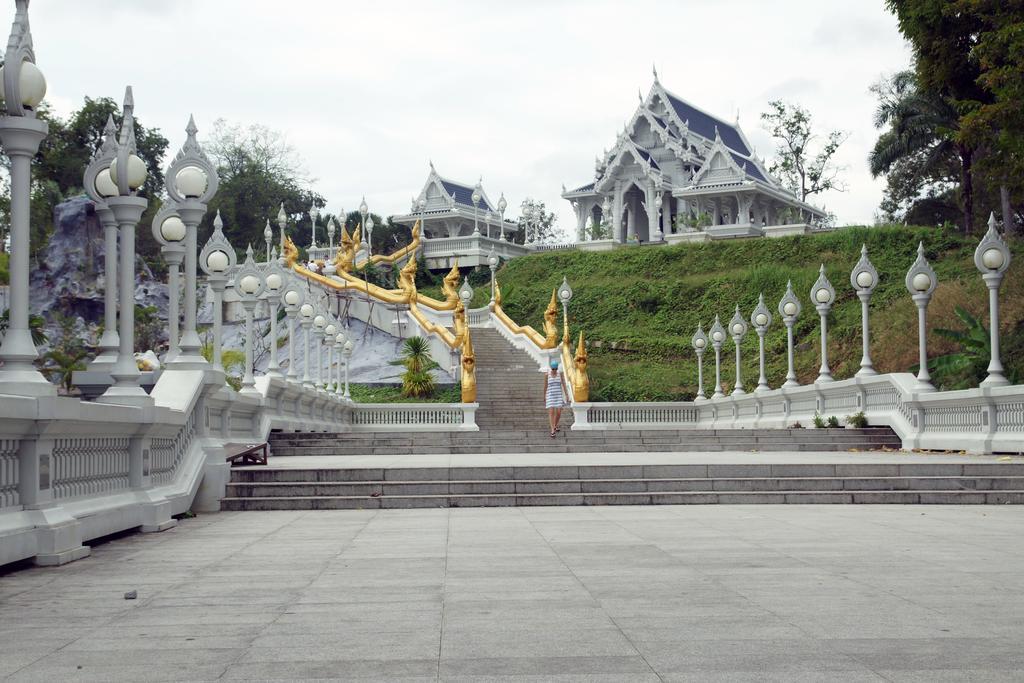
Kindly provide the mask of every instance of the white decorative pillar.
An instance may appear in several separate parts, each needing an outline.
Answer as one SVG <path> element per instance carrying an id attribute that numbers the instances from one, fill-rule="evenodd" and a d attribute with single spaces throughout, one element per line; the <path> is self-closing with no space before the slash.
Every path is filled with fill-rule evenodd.
<path id="1" fill-rule="evenodd" d="M 748 328 L 747 324 L 740 313 L 738 304 L 733 317 L 730 321 L 730 333 L 734 342 L 736 358 L 736 376 L 735 385 L 731 394 L 734 395 L 742 395 L 746 393 L 743 389 L 741 375 L 741 343 L 747 332 Z"/>
<path id="2" fill-rule="evenodd" d="M 343 382 L 343 376 L 342 378 L 344 360 L 343 351 L 344 345 L 346 341 L 346 334 L 340 330 L 333 340 L 333 345 L 338 362 L 333 378 L 334 384 L 334 394 L 340 398 L 344 395 Z"/>
<path id="3" fill-rule="evenodd" d="M 304 303 L 304 293 L 301 285 L 293 275 L 288 280 L 282 300 L 283 300 L 288 321 L 289 359 L 289 366 L 287 374 L 287 380 L 292 383 L 299 383 L 296 349 L 299 343 L 296 333 L 296 323 L 300 310 Z"/>
<path id="4" fill-rule="evenodd" d="M 184 241 L 187 235 L 187 228 L 176 212 L 173 200 L 167 199 L 154 217 L 152 224 L 152 233 L 157 242 L 161 244 L 161 252 L 168 265 L 168 351 L 165 358 L 165 363 L 171 362 L 179 355 L 179 327 L 180 275 L 179 269 L 185 255 Z"/>
<path id="5" fill-rule="evenodd" d="M 324 343 L 327 353 L 327 366 L 324 372 L 324 389 L 327 393 L 336 394 L 336 388 L 334 385 L 334 374 L 333 370 L 334 362 L 334 352 L 338 327 L 332 316 L 329 316 L 328 322 L 324 330 Z"/>
<path id="6" fill-rule="evenodd" d="M 987 232 L 976 249 L 974 257 L 975 265 L 981 273 L 989 293 L 990 358 L 986 379 L 981 382 L 982 387 L 1009 385 L 1000 357 L 999 330 L 999 308 L 998 291 L 1005 272 L 1010 263 L 1011 253 L 1005 242 L 998 234 L 994 212 L 989 219 Z"/>
<path id="7" fill-rule="evenodd" d="M 916 390 L 926 392 L 935 390 L 930 381 L 930 376 L 927 365 L 927 332 L 926 309 L 937 283 L 937 278 L 934 271 L 926 259 L 924 253 L 923 242 L 919 242 L 917 258 L 906 275 L 905 284 L 918 310 L 918 327 L 919 371 L 917 377 Z"/>
<path id="8" fill-rule="evenodd" d="M 613 214 L 610 218 L 610 222 L 612 230 L 612 236 L 617 242 L 621 243 L 625 241 L 623 234 L 623 226 L 622 222 L 624 209 L 624 200 L 621 180 L 616 182 L 614 187 L 613 200 Z"/>
<path id="9" fill-rule="evenodd" d="M 810 295 L 820 318 L 821 342 L 821 365 L 819 369 L 819 375 L 815 383 L 832 382 L 833 378 L 828 364 L 827 343 L 827 317 L 835 298 L 835 292 L 833 287 L 826 277 L 824 265 L 822 264 L 819 271 L 819 277 L 813 286 Z"/>
<path id="10" fill-rule="evenodd" d="M 259 298 L 266 289 L 266 279 L 254 260 L 251 243 L 247 248 L 245 261 L 235 274 L 234 281 L 234 288 L 242 303 L 245 313 L 245 368 L 240 393 L 259 395 L 255 387 L 253 350 L 254 336 L 254 314 Z"/>
<path id="11" fill-rule="evenodd" d="M 323 351 L 327 319 L 322 311 L 318 311 L 313 320 L 313 326 L 312 331 L 316 353 L 315 375 L 313 378 L 313 387 L 319 391 L 325 387 L 323 367 Z"/>
<path id="12" fill-rule="evenodd" d="M 660 228 L 660 211 L 662 203 L 662 195 L 661 191 L 655 188 L 653 181 L 649 181 L 647 191 L 648 231 L 648 242 L 659 242 L 663 241 L 663 235 Z"/>
<path id="13" fill-rule="evenodd" d="M 698 360 L 698 390 L 694 400 L 698 402 L 707 400 L 703 387 L 703 357 L 708 340 L 699 322 L 697 331 L 692 339 L 692 344 L 696 352 Z"/>
<path id="14" fill-rule="evenodd" d="M 277 342 L 277 323 L 278 311 L 287 277 L 286 273 L 277 261 L 276 247 L 272 247 L 269 261 L 264 265 L 264 272 L 266 284 L 265 294 L 268 304 L 268 309 L 270 320 L 270 327 L 269 358 L 267 376 L 275 378 L 282 378 L 278 357 L 279 353 Z"/>
<path id="15" fill-rule="evenodd" d="M 132 91 L 130 85 L 126 90 L 123 108 L 124 114 L 119 138 L 117 155 L 109 169 L 109 177 L 116 184 L 119 194 L 105 200 L 118 224 L 120 233 L 120 262 L 118 271 L 120 296 L 119 315 L 119 344 L 118 357 L 110 373 L 115 382 L 98 398 L 97 402 L 143 406 L 152 405 L 153 399 L 139 386 L 140 374 L 134 355 L 135 294 L 135 229 L 149 202 L 136 194 L 144 183 L 146 176 L 146 165 L 137 155 L 134 127 Z"/>
<path id="16" fill-rule="evenodd" d="M 715 354 L 715 385 L 712 399 L 724 397 L 722 390 L 721 379 L 721 351 L 722 345 L 726 337 L 725 331 L 721 324 L 718 316 L 716 315 L 715 321 L 710 330 L 712 343 Z"/>
<path id="17" fill-rule="evenodd" d="M 111 113 L 107 120 L 104 132 L 104 139 L 84 173 L 83 184 L 86 193 L 93 202 L 98 217 L 104 229 L 104 330 L 98 342 L 98 355 L 89 364 L 89 369 L 109 373 L 117 357 L 119 342 L 117 327 L 117 284 L 118 228 L 116 219 L 106 203 L 107 198 L 119 194 L 117 186 L 109 175 L 109 167 L 117 155 L 117 130 Z"/>
<path id="18" fill-rule="evenodd" d="M 177 207 L 178 214 L 186 226 L 184 265 L 184 305 L 183 327 L 177 357 L 166 367 L 181 370 L 204 369 L 209 366 L 200 353 L 201 342 L 196 328 L 197 316 L 197 276 L 198 226 L 207 211 L 207 205 L 216 192 L 219 182 L 215 167 L 200 146 L 196 136 L 199 131 L 191 115 L 186 128 L 187 139 L 165 173 L 165 187 L 168 195 Z"/>
<path id="19" fill-rule="evenodd" d="M 223 293 L 226 287 L 229 272 L 237 263 L 234 250 L 223 233 L 223 223 L 218 212 L 213 223 L 215 229 L 199 256 L 199 262 L 208 279 L 209 284 L 213 292 L 213 312 L 212 366 L 216 371 L 224 372 L 221 358 L 222 354 Z"/>
<path id="20" fill-rule="evenodd" d="M 46 91 L 45 79 L 35 64 L 27 12 L 28 0 L 19 0 L 4 60 L 3 88 L 5 116 L 0 117 L 0 142 L 10 161 L 11 202 L 10 207 L 10 231 L 11 245 L 9 267 L 10 296 L 8 329 L 0 346 L 0 394 L 43 396 L 56 395 L 56 388 L 32 365 L 38 356 L 29 327 L 29 273 L 31 174 L 31 162 L 48 131 L 47 123 L 36 118 L 35 108 L 41 103 Z"/>
<path id="21" fill-rule="evenodd" d="M 573 200 L 572 205 L 577 218 L 577 241 L 581 242 L 585 240 L 586 220 L 587 214 L 583 207 L 583 203 L 579 200 Z"/>
<path id="22" fill-rule="evenodd" d="M 753 324 L 759 340 L 759 378 L 755 393 L 762 393 L 770 389 L 767 380 L 765 372 L 765 352 L 764 337 L 772 321 L 772 316 L 765 303 L 763 292 L 759 296 L 759 301 L 757 306 L 751 315 L 751 323 Z"/>
<path id="23" fill-rule="evenodd" d="M 304 347 L 304 357 L 302 381 L 303 388 L 314 388 L 310 373 L 311 357 L 311 330 L 315 315 L 315 311 L 313 305 L 307 302 L 302 304 L 299 310 L 299 319 L 301 327 L 303 331 Z"/>
<path id="24" fill-rule="evenodd" d="M 787 290 L 778 306 L 778 310 L 787 329 L 787 374 L 783 387 L 799 386 L 794 369 L 794 347 L 793 326 L 802 309 L 800 302 L 793 291 L 791 281 L 787 283 Z"/>
<path id="25" fill-rule="evenodd" d="M 345 341 L 343 349 L 344 361 L 344 393 L 343 398 L 347 401 L 351 401 L 349 382 L 349 366 L 351 357 L 353 353 L 354 345 L 351 339 Z"/>
<path id="26" fill-rule="evenodd" d="M 878 274 L 868 258 L 866 244 L 862 246 L 860 259 L 851 273 L 850 281 L 861 302 L 862 334 L 862 357 L 859 369 L 855 376 L 871 376 L 877 374 L 870 357 L 869 314 L 869 303 L 872 293 L 878 282 Z"/>

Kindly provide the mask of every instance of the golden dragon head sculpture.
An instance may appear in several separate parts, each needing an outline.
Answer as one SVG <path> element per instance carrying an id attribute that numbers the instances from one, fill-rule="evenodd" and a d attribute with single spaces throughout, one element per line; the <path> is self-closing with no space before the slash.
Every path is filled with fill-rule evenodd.
<path id="1" fill-rule="evenodd" d="M 444 276 L 442 283 L 442 290 L 445 296 L 446 302 L 453 303 L 459 299 L 457 287 L 459 284 L 461 276 L 458 267 L 457 259 L 448 274 Z"/>
<path id="2" fill-rule="evenodd" d="M 398 277 L 398 287 L 405 296 L 410 304 L 416 303 L 417 295 L 415 280 L 418 266 L 416 258 L 416 253 L 414 249 L 410 254 L 407 263 L 400 269 Z"/>
<path id="3" fill-rule="evenodd" d="M 574 401 L 579 402 L 585 402 L 589 400 L 589 392 L 588 357 L 584 341 L 584 335 L 581 330 L 579 340 L 573 360 L 574 370 L 571 378 Z"/>
<path id="4" fill-rule="evenodd" d="M 558 308 L 556 290 L 553 289 L 551 299 L 544 313 L 544 325 L 545 339 L 543 348 L 548 349 L 554 348 L 558 342 L 557 315 Z"/>
<path id="5" fill-rule="evenodd" d="M 298 260 L 299 253 L 298 249 L 290 237 L 286 235 L 284 239 L 283 250 L 283 254 L 285 261 L 285 267 L 291 269 Z"/>
<path id="6" fill-rule="evenodd" d="M 475 354 L 469 333 L 467 333 L 462 345 L 461 364 L 461 398 L 463 403 L 475 403 L 477 399 L 477 389 L 475 373 Z"/>
<path id="7" fill-rule="evenodd" d="M 334 263 L 335 267 L 338 272 L 351 273 L 354 266 L 355 258 L 357 252 L 360 244 L 360 227 L 356 227 L 351 236 L 350 236 L 343 224 L 339 247 L 334 258 Z"/>

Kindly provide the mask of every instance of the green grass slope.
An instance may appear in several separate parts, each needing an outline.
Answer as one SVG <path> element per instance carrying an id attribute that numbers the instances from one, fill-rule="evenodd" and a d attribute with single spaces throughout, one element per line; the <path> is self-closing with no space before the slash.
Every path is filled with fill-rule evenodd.
<path id="1" fill-rule="evenodd" d="M 767 376 L 772 388 L 780 385 L 786 373 L 786 336 L 777 308 L 789 279 L 804 308 L 795 328 L 796 370 L 802 384 L 815 379 L 819 365 L 819 320 L 808 296 L 822 262 L 838 297 L 829 319 L 831 369 L 838 380 L 855 374 L 861 355 L 860 303 L 848 281 L 864 242 L 881 279 L 871 301 L 872 359 L 880 372 L 906 371 L 917 362 L 916 309 L 904 285 L 904 275 L 915 259 L 919 240 L 940 281 L 929 308 L 929 327 L 962 328 L 953 311 L 960 305 L 987 322 L 987 293 L 972 257 L 978 240 L 934 228 L 893 227 L 850 228 L 824 234 L 777 239 L 733 240 L 668 247 L 623 247 L 603 254 L 574 251 L 540 254 L 511 260 L 499 272 L 504 308 L 515 321 L 541 329 L 543 311 L 554 289 L 566 275 L 575 293 L 569 309 L 573 340 L 582 329 L 588 339 L 593 400 L 686 400 L 696 394 L 696 359 L 690 341 L 699 321 L 707 331 L 717 313 L 726 327 L 737 304 L 747 322 L 762 291 L 775 319 L 766 337 Z M 1014 258 L 1001 290 L 1001 325 L 1004 365 L 1024 374 L 1024 244 L 1013 244 Z M 757 382 L 757 337 L 752 328 L 742 345 L 744 387 L 750 390 Z M 730 338 L 723 347 L 723 382 L 730 388 L 735 376 L 735 350 Z M 957 350 L 952 342 L 932 334 L 928 348 L 933 355 Z M 705 391 L 714 383 L 714 358 L 710 351 L 705 357 Z M 486 304 L 487 286 L 479 286 L 473 305 Z"/>

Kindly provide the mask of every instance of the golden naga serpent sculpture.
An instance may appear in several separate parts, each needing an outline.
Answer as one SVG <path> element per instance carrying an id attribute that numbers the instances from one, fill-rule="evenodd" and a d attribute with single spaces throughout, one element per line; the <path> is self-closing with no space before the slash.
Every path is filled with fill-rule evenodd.
<path id="1" fill-rule="evenodd" d="M 290 238 L 286 236 L 283 250 L 286 266 L 301 276 L 335 290 L 355 290 L 386 303 L 408 305 L 410 313 L 424 331 L 438 336 L 450 348 L 459 352 L 462 401 L 468 403 L 476 402 L 475 354 L 465 308 L 460 299 L 457 288 L 460 278 L 457 261 L 443 278 L 442 289 L 445 299 L 441 301 L 419 294 L 415 282 L 418 265 L 415 257 L 419 246 L 419 222 L 413 228 L 413 242 L 390 255 L 372 258 L 369 263 L 395 263 L 407 257 L 405 265 L 399 270 L 396 290 L 381 288 L 353 274 L 361 230 L 358 226 L 350 236 L 343 227 L 341 242 L 333 261 L 337 270 L 335 277 L 329 277 L 298 264 L 298 250 Z M 551 298 L 544 312 L 544 336 L 529 325 L 519 326 L 502 310 L 502 295 L 500 285 L 495 281 L 493 313 L 513 334 L 525 334 L 539 349 L 550 350 L 559 347 L 563 368 L 572 389 L 574 402 L 589 401 L 588 358 L 582 331 L 574 354 L 570 344 L 568 320 L 563 320 L 563 335 L 560 343 L 558 337 L 558 309 L 557 290 L 553 290 Z M 453 331 L 428 319 L 420 309 L 421 304 L 436 311 L 453 311 Z"/>

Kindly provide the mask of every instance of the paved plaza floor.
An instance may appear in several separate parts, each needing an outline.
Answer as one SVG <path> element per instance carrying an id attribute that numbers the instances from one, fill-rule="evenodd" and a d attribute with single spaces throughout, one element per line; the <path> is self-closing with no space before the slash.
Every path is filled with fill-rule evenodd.
<path id="1" fill-rule="evenodd" d="M 95 547 L 92 557 L 57 568 L 23 568 L 0 576 L 0 675 L 16 680 L 181 680 L 337 678 L 394 680 L 717 681 L 1020 681 L 1024 676 L 1024 507 L 784 506 L 526 508 L 223 513 L 188 519 L 164 534 L 132 534 Z"/>

